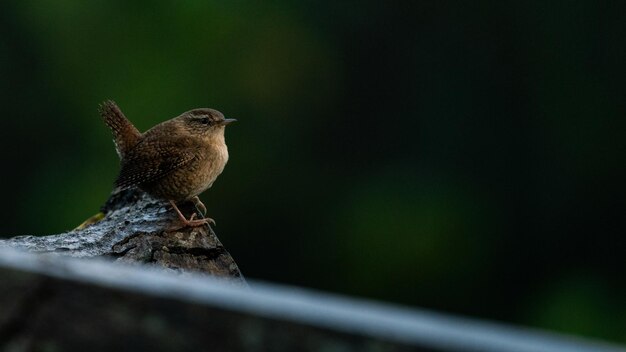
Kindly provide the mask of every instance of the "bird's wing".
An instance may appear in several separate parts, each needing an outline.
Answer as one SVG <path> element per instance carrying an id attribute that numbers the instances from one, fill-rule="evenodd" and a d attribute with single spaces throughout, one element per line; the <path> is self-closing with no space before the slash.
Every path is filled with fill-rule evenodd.
<path id="1" fill-rule="evenodd" d="M 115 183 L 117 187 L 127 188 L 149 182 L 155 181 L 175 170 L 190 162 L 195 158 L 195 154 L 186 148 L 184 144 L 168 141 L 170 142 L 157 141 L 143 141 L 136 145 L 126 156 L 122 162 L 120 173 Z"/>

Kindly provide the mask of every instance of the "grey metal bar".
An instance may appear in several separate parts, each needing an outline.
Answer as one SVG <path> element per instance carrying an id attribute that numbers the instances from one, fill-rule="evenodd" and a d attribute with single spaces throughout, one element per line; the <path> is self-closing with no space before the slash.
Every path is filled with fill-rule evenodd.
<path id="1" fill-rule="evenodd" d="M 20 252 L 10 248 L 0 248 L 0 282 L 7 280 L 7 271 L 30 273 L 60 281 L 108 290 L 128 292 L 149 298 L 172 299 L 182 305 L 191 305 L 229 312 L 248 319 L 257 318 L 272 322 L 284 323 L 343 336 L 348 339 L 355 338 L 382 342 L 392 350 L 395 345 L 400 350 L 469 351 L 535 352 L 578 351 L 626 351 L 625 347 L 603 342 L 474 319 L 464 318 L 423 310 L 345 297 L 298 288 L 251 281 L 249 289 L 241 289 L 219 279 L 193 274 L 177 275 L 145 267 L 124 265 L 101 260 L 71 258 L 48 254 L 44 255 Z"/>

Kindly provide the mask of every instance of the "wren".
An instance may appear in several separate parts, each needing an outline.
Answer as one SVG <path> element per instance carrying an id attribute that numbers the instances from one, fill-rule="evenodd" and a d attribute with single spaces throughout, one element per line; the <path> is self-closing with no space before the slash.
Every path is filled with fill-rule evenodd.
<path id="1" fill-rule="evenodd" d="M 183 113 L 179 116 L 163 122 L 142 133 L 126 118 L 115 102 L 109 100 L 100 105 L 100 114 L 113 133 L 116 149 L 121 161 L 121 170 L 115 182 L 116 188 L 123 189 L 138 187 L 155 197 L 168 200 L 185 226 L 200 226 L 215 221 L 210 218 L 196 219 L 196 212 L 188 220 L 181 212 L 175 203 L 186 201 L 193 201 L 202 214 L 206 213 L 206 208 L 197 196 L 208 189 L 222 172 L 229 157 L 224 135 L 226 125 L 237 120 L 225 118 L 221 112 L 208 108 L 194 109 Z"/>

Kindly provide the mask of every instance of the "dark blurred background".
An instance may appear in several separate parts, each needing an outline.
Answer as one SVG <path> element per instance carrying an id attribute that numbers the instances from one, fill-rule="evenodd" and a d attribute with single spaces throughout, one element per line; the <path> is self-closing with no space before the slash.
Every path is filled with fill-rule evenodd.
<path id="1" fill-rule="evenodd" d="M 1 181 L 3 189 L 1 232 L 5 237 L 24 234 L 51 234 L 71 229 L 93 214 L 107 198 L 119 166 L 110 135 L 97 114 L 98 103 L 111 97 L 141 131 L 195 107 L 212 107 L 240 120 L 226 131 L 231 158 L 221 178 L 201 197 L 218 224 L 216 231 L 246 276 L 444 311 L 626 342 L 625 148 L 626 110 L 624 95 L 626 52 L 626 1 L 254 1 L 99 1 L 83 2 L 4 1 L 0 3 Z"/>

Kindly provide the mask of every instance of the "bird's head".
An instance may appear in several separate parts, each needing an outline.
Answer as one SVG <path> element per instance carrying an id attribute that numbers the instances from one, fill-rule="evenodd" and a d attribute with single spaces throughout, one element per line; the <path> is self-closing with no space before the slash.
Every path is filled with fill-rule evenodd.
<path id="1" fill-rule="evenodd" d="M 204 138 L 210 138 L 214 136 L 223 136 L 225 128 L 225 126 L 232 122 L 237 121 L 234 119 L 226 119 L 222 113 L 214 109 L 206 108 L 200 108 L 198 109 L 190 110 L 180 115 L 177 119 L 182 123 L 183 127 L 192 134 L 198 135 Z"/>

